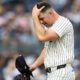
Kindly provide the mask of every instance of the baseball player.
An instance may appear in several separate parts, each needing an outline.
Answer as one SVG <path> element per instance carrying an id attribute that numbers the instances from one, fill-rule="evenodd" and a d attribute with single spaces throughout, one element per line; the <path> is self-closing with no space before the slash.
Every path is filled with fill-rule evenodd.
<path id="1" fill-rule="evenodd" d="M 33 70 L 38 67 L 42 64 L 44 63 L 46 72 L 47 72 L 47 80 L 75 80 L 75 74 L 73 69 L 71 65 L 72 62 L 74 58 L 74 34 L 73 27 L 70 21 L 66 18 L 60 15 L 53 9 L 49 3 L 43 2 L 41 2 L 39 3 L 33 7 L 32 12 L 32 18 L 34 23 L 34 27 L 37 37 L 40 41 L 44 41 L 45 43 L 44 47 L 40 55 L 36 61 L 31 65 L 30 64 L 30 69 Z M 43 25 L 47 26 L 45 27 L 45 29 Z"/>

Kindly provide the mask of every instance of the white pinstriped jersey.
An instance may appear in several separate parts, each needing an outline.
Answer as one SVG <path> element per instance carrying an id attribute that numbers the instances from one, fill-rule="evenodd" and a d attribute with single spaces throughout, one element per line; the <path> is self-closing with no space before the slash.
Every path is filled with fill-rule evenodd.
<path id="1" fill-rule="evenodd" d="M 49 67 L 54 67 L 62 64 L 71 63 L 73 61 L 74 57 L 74 34 L 73 27 L 71 23 L 67 18 L 60 16 L 58 19 L 50 28 L 58 34 L 60 38 L 55 41 L 49 41 L 45 42 L 44 48 L 45 46 L 46 50 L 46 54 L 45 52 L 46 56 L 44 60 L 44 63 L 46 68 Z"/>

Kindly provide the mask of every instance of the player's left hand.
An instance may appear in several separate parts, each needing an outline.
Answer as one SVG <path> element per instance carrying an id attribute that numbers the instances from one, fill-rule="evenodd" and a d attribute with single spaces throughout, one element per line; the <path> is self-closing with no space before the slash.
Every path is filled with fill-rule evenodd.
<path id="1" fill-rule="evenodd" d="M 32 10 L 32 17 L 34 17 L 34 18 L 39 16 L 41 11 L 44 7 L 44 6 L 39 9 L 38 10 L 37 5 L 35 5 Z"/>

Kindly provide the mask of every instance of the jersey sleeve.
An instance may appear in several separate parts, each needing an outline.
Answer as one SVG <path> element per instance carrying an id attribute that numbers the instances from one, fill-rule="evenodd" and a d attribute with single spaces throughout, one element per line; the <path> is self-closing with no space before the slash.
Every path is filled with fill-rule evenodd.
<path id="1" fill-rule="evenodd" d="M 61 19 L 54 24 L 51 28 L 53 30 L 57 33 L 59 37 L 61 37 L 69 31 L 69 21 L 66 19 L 63 18 Z"/>

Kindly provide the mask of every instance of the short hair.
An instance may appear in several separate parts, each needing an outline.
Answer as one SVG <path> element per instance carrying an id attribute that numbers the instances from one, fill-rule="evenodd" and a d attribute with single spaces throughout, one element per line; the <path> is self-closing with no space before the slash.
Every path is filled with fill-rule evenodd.
<path id="1" fill-rule="evenodd" d="M 49 3 L 45 2 L 40 2 L 38 3 L 37 4 L 37 8 L 39 9 L 44 6 L 44 7 L 41 12 L 45 12 L 52 7 L 51 6 Z"/>

